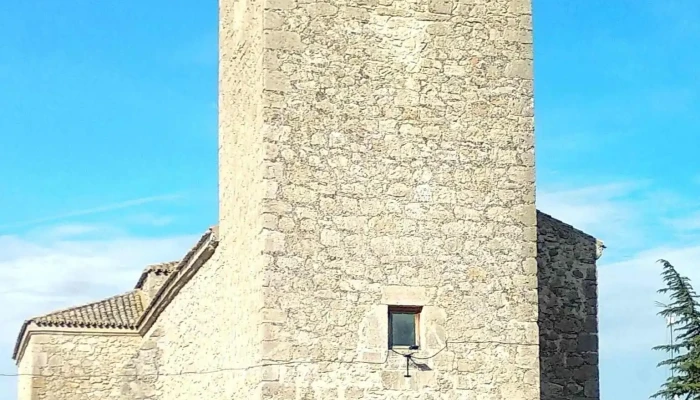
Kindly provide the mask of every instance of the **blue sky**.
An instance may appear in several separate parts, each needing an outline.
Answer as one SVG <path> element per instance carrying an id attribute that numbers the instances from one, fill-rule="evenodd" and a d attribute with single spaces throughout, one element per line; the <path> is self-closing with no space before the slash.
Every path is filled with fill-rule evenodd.
<path id="1" fill-rule="evenodd" d="M 0 71 L 0 151 L 0 303 L 18 305 L 0 310 L 0 373 L 16 372 L 9 355 L 20 323 L 26 316 L 121 292 L 130 286 L 144 264 L 180 257 L 200 233 L 216 221 L 217 2 L 212 1 L 170 0 L 102 2 L 75 0 L 69 6 L 55 0 L 36 0 L 25 2 L 4 2 L 0 9 Z M 534 0 L 538 207 L 603 239 L 609 247 L 600 263 L 601 385 L 603 399 L 646 399 L 664 379 L 665 372 L 654 367 L 660 356 L 649 349 L 665 340 L 663 322 L 654 315 L 655 290 L 660 287 L 658 257 L 667 258 L 699 283 L 700 276 L 694 263 L 700 258 L 700 172 L 696 155 L 700 145 L 700 84 L 695 73 L 700 57 L 694 46 L 700 41 L 700 3 L 695 0 Z M 0 378 L 0 392 L 14 397 L 15 378 Z"/>

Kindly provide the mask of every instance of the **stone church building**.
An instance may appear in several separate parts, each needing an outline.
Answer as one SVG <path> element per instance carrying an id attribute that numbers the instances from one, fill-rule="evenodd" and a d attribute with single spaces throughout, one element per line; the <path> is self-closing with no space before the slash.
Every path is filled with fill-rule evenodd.
<path id="1" fill-rule="evenodd" d="M 535 209 L 535 195 L 532 21 L 530 0 L 220 0 L 219 67 L 219 219 L 180 260 L 146 267 L 131 290 L 105 300 L 28 319 L 22 327 L 13 354 L 19 368 L 19 400 L 440 399 L 514 400 L 599 399 L 596 262 L 603 248 L 600 241 Z"/>

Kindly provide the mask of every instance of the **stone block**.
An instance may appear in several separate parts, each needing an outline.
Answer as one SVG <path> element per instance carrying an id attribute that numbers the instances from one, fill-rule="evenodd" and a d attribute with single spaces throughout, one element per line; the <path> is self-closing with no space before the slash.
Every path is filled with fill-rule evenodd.
<path id="1" fill-rule="evenodd" d="M 431 0 L 429 8 L 430 12 L 434 13 L 443 14 L 451 14 L 453 8 L 453 4 L 452 0 Z"/>
<path id="2" fill-rule="evenodd" d="M 401 286 L 384 286 L 382 289 L 382 294 L 381 303 L 389 305 L 398 305 L 419 306 L 426 305 L 429 301 L 427 292 L 425 287 Z"/>
<path id="3" fill-rule="evenodd" d="M 295 0 L 265 0 L 265 9 L 290 10 L 296 8 L 297 4 Z"/>
<path id="4" fill-rule="evenodd" d="M 265 47 L 270 49 L 291 50 L 302 50 L 304 47 L 301 40 L 301 36 L 297 32 L 277 31 L 269 30 L 265 32 Z M 282 0 L 282 2 L 286 2 L 286 0 Z"/>

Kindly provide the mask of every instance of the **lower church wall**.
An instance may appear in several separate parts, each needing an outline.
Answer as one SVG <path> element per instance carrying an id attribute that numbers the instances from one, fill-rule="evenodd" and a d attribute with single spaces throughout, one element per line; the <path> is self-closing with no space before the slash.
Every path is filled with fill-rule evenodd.
<path id="1" fill-rule="evenodd" d="M 148 373 L 135 359 L 141 338 L 135 334 L 106 333 L 102 334 L 89 334 L 62 332 L 50 333 L 34 333 L 30 338 L 19 366 L 20 377 L 18 386 L 19 400 L 120 400 L 135 399 L 140 390 L 140 384 L 136 376 Z"/>

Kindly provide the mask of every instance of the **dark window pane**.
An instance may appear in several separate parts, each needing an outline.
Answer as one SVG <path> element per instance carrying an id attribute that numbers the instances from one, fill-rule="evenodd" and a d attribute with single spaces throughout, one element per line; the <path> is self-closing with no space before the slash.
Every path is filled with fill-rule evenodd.
<path id="1" fill-rule="evenodd" d="M 399 346 L 411 346 L 415 344 L 415 314 L 411 313 L 392 313 L 391 324 L 392 322 L 392 345 Z"/>

